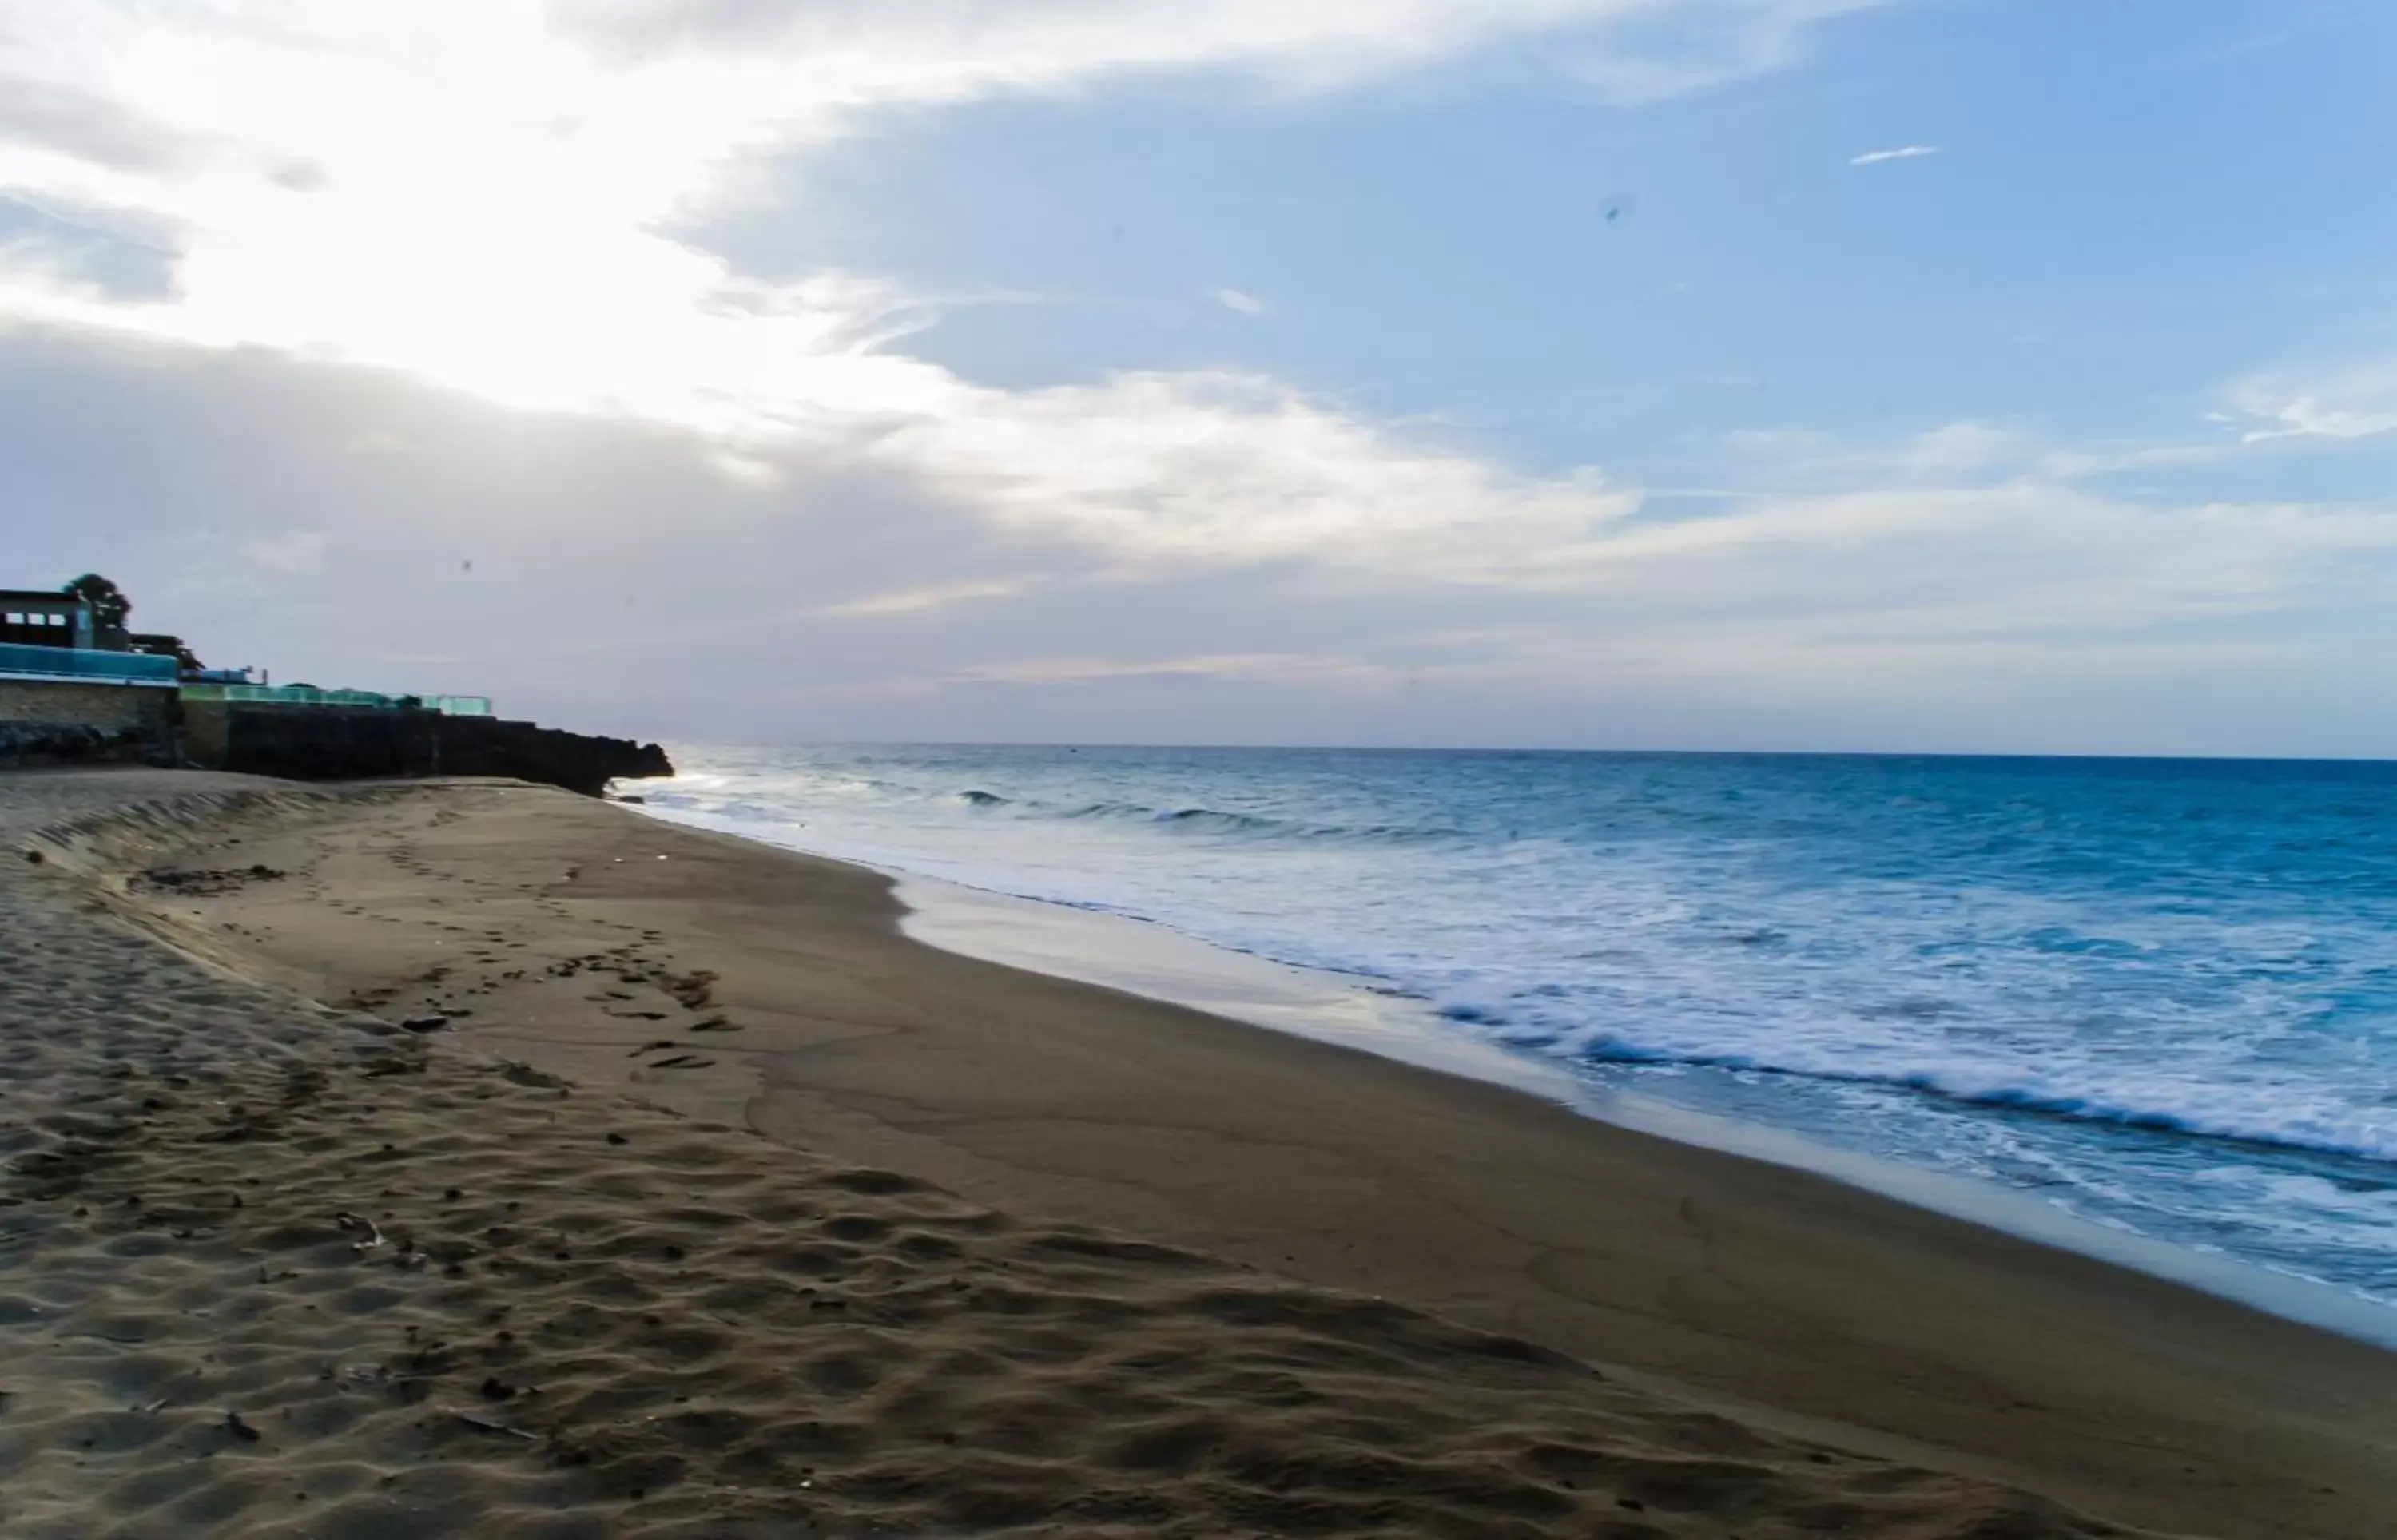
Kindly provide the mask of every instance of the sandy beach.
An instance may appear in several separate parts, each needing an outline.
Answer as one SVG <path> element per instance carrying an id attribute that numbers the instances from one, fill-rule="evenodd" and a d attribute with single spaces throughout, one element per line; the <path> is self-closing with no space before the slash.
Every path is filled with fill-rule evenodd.
<path id="1" fill-rule="evenodd" d="M 902 936 L 889 883 L 872 872 L 670 826 L 571 794 L 495 782 L 321 789 L 207 775 L 127 772 L 0 776 L 5 1188 L 0 1199 L 0 1533 L 32 1535 L 758 1535 L 820 1533 L 2010 1537 L 2158 1533 L 2346 1539 L 2387 1533 L 2397 1511 L 2397 1358 L 2210 1296 L 1795 1172 L 1610 1127 L 1512 1092 L 925 947 Z"/>

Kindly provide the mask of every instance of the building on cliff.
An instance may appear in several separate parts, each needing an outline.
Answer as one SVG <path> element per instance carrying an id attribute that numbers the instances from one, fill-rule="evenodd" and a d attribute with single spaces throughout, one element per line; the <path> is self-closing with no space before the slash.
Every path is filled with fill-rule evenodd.
<path id="1" fill-rule="evenodd" d="M 53 591 L 0 590 L 0 763 L 54 763 L 117 759 L 171 762 L 179 682 L 177 658 L 109 648 L 90 602 L 77 595 Z"/>
<path id="2" fill-rule="evenodd" d="M 187 764 L 304 780 L 460 775 L 510 777 L 597 795 L 610 779 L 674 774 L 658 745 L 563 732 L 495 718 L 489 697 L 452 695 L 420 696 L 249 682 L 250 670 L 207 670 L 178 636 L 127 631 L 81 593 L 0 590 L 0 766 L 107 762 Z"/>
<path id="3" fill-rule="evenodd" d="M 0 590 L 0 645 L 20 645 L 94 650 L 99 648 L 94 610 L 90 602 L 78 595 L 60 591 Z"/>

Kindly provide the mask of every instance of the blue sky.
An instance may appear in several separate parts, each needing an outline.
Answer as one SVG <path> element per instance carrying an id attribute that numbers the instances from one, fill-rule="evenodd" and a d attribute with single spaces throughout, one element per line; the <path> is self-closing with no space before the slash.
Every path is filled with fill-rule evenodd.
<path id="1" fill-rule="evenodd" d="M 1782 420 L 1850 435 L 1928 430 L 1962 418 L 2046 425 L 2077 435 L 2186 433 L 2230 373 L 2355 345 L 2359 325 L 2397 347 L 2397 189 L 2364 147 L 2397 140 L 2396 12 L 2355 4 L 1945 2 L 1855 14 L 1822 28 L 1808 66 L 1626 113 L 1520 56 L 1322 99 L 1279 102 L 1237 82 L 988 105 L 914 118 L 881 134 L 874 154 L 833 165 L 806 226 L 771 215 L 722 226 L 716 237 L 759 267 L 831 264 L 900 275 L 913 289 L 965 299 L 917 348 L 976 378 L 1038 386 L 1124 368 L 1260 367 L 1386 415 L 1439 414 L 1510 460 L 1542 470 L 1707 453 L 1711 434 Z M 1225 285 L 1264 299 L 1271 313 L 1250 319 L 1208 301 Z M 1938 154 L 1855 166 L 1855 155 L 1912 144 Z"/>
<path id="2" fill-rule="evenodd" d="M 0 510 L 14 582 L 103 566 L 208 657 L 329 684 L 493 692 L 507 710 L 614 730 L 738 739 L 872 737 L 2397 754 L 2397 220 L 2385 145 L 2397 141 L 2397 10 L 2364 0 L 1219 0 L 608 3 L 56 8 L 0 0 Z"/>

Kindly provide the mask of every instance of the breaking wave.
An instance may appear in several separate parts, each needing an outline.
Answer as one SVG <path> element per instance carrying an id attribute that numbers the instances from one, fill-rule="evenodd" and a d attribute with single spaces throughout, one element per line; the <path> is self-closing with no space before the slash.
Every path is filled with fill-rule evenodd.
<path id="1" fill-rule="evenodd" d="M 1160 807 L 1134 802 L 1101 801 L 1070 805 L 1011 798 L 977 789 L 956 793 L 956 800 L 977 809 L 1012 808 L 1026 818 L 1048 817 L 1078 822 L 1115 821 L 1158 826 L 1170 831 L 1290 840 L 1349 841 L 1413 843 L 1465 838 L 1464 831 L 1453 828 L 1382 824 L 1356 825 L 1318 822 L 1199 805 Z"/>
<path id="2" fill-rule="evenodd" d="M 2397 1105 L 2377 1114 L 2325 1096 L 2170 1080 L 2139 1082 L 2113 1074 L 2103 1090 L 2094 1083 L 2104 1072 L 2093 1067 L 2063 1074 L 2031 1075 L 2016 1065 L 1981 1059 L 1924 1066 L 1900 1060 L 1878 1067 L 1841 1061 L 1854 1055 L 1828 1042 L 1812 1054 L 1772 1055 L 1751 1051 L 1696 1051 L 1599 1033 L 1560 1040 L 1509 1029 L 1498 1015 L 1469 1005 L 1440 1008 L 1447 1018 L 1491 1027 L 1504 1042 L 1595 1063 L 1657 1069 L 1687 1068 L 1886 1089 L 1957 1104 L 2097 1124 L 2397 1163 Z"/>

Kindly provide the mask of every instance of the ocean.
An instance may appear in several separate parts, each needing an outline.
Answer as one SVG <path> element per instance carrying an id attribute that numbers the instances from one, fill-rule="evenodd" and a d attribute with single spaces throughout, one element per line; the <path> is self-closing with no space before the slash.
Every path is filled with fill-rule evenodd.
<path id="1" fill-rule="evenodd" d="M 1818 1146 L 2018 1190 L 2097 1224 L 2319 1281 L 2397 1307 L 2397 763 L 1638 753 L 904 746 L 677 750 L 678 777 L 642 788 L 651 810 L 682 821 L 1004 894 L 1121 915 L 1421 1002 L 1443 1031 L 1560 1069 L 1589 1085 L 1784 1131 Z"/>

